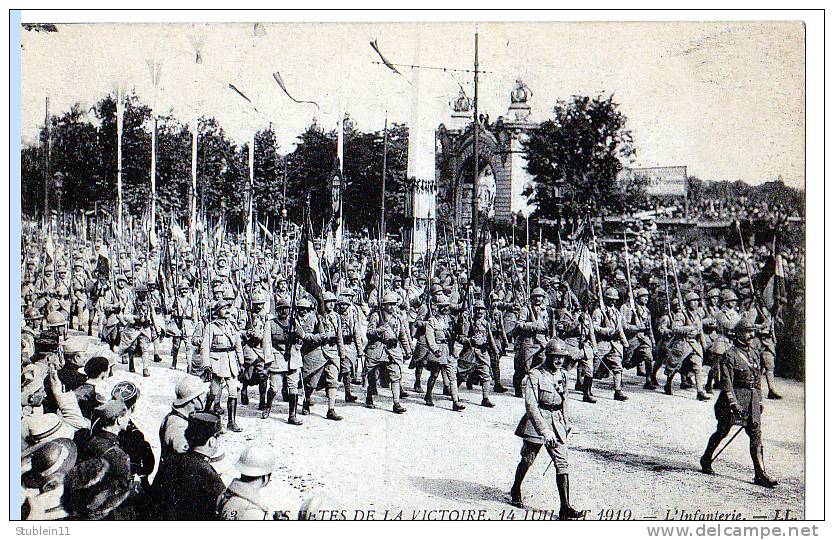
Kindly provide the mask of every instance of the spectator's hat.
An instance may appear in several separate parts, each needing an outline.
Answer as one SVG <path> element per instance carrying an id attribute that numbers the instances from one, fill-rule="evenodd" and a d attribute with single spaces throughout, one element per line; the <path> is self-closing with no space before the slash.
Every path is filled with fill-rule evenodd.
<path id="1" fill-rule="evenodd" d="M 269 475 L 274 471 L 276 464 L 276 456 L 271 450 L 265 447 L 257 446 L 252 445 L 248 447 L 242 452 L 235 467 L 244 475 L 251 477 L 257 477 Z"/>
<path id="2" fill-rule="evenodd" d="M 208 384 L 195 376 L 187 375 L 178 382 L 175 391 L 175 399 L 172 406 L 178 407 L 190 402 L 208 391 Z"/>
<path id="3" fill-rule="evenodd" d="M 67 438 L 58 438 L 38 444 L 26 451 L 25 455 L 21 456 L 23 460 L 28 462 L 29 469 L 22 476 L 22 482 L 25 487 L 33 489 L 39 489 L 53 476 L 68 473 L 76 464 L 78 452 L 76 446 L 73 441 Z"/>

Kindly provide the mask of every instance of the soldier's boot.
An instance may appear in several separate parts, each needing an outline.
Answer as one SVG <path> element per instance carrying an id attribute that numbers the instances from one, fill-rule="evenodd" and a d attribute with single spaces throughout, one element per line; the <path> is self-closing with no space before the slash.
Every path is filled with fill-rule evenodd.
<path id="1" fill-rule="evenodd" d="M 236 424 L 237 403 L 237 399 L 233 398 L 228 398 L 227 402 L 228 416 L 228 422 L 227 427 L 230 431 L 235 432 L 240 432 L 244 430 Z"/>
<path id="2" fill-rule="evenodd" d="M 376 392 L 376 380 L 375 376 L 372 372 L 367 380 L 365 407 L 371 409 L 375 409 L 376 407 L 374 403 L 373 398 Z"/>
<path id="3" fill-rule="evenodd" d="M 764 465 L 763 446 L 760 442 L 758 443 L 751 441 L 750 446 L 750 452 L 753 463 L 755 474 L 753 482 L 757 485 L 771 489 L 777 486 L 778 482 L 767 475 Z"/>
<path id="4" fill-rule="evenodd" d="M 712 463 L 714 453 L 723 439 L 727 434 L 717 431 L 711 435 L 706 448 L 700 460 L 701 470 L 704 474 L 713 474 Z"/>
<path id="5" fill-rule="evenodd" d="M 622 387 L 622 373 L 613 373 L 614 387 L 614 399 L 617 401 L 626 401 L 630 398 L 623 392 Z"/>
<path id="6" fill-rule="evenodd" d="M 493 392 L 498 393 L 504 393 L 508 390 L 502 385 L 501 381 L 500 358 L 494 358 L 491 362 L 492 373 L 494 378 Z"/>
<path id="7" fill-rule="evenodd" d="M 414 391 L 418 393 L 423 393 L 424 391 L 423 387 L 421 382 L 423 369 L 420 365 L 415 368 L 415 382 L 413 388 Z"/>
<path id="8" fill-rule="evenodd" d="M 288 424 L 298 426 L 303 425 L 303 421 L 297 417 L 297 412 L 298 394 L 289 394 L 289 403 Z"/>
<path id="9" fill-rule="evenodd" d="M 176 369 L 178 361 L 178 355 L 180 346 L 178 341 L 174 341 L 172 344 L 171 354 L 172 356 L 172 369 Z"/>
<path id="10" fill-rule="evenodd" d="M 287 384 L 287 379 L 286 377 L 282 377 L 282 390 L 281 388 L 282 401 L 287 402 L 289 401 L 289 394 Z"/>
<path id="11" fill-rule="evenodd" d="M 678 370 L 673 370 L 668 374 L 666 382 L 664 386 L 664 392 L 668 395 L 673 395 L 673 391 L 672 386 L 675 376 L 678 372 Z"/>
<path id="12" fill-rule="evenodd" d="M 122 363 L 126 363 L 128 364 L 128 368 L 131 373 L 136 373 L 134 356 L 131 352 L 126 355 L 122 355 L 123 361 Z M 126 362 L 124 361 L 127 360 Z"/>
<path id="13" fill-rule="evenodd" d="M 692 388 L 694 384 L 692 380 L 692 371 L 687 371 L 686 375 L 682 375 L 681 379 L 680 388 L 684 390 Z"/>
<path id="14" fill-rule="evenodd" d="M 701 384 L 703 376 L 703 371 L 699 370 L 695 372 L 695 386 L 697 393 L 696 398 L 700 401 L 709 401 L 710 397 L 704 391 Z"/>
<path id="15" fill-rule="evenodd" d="M 583 393 L 583 402 L 594 404 L 598 401 L 593 397 L 591 392 L 593 383 L 594 380 L 592 376 L 588 375 L 584 376 Z"/>
<path id="16" fill-rule="evenodd" d="M 559 520 L 574 520 L 581 519 L 584 515 L 584 513 L 576 510 L 570 504 L 570 493 L 569 474 L 557 474 L 557 485 L 560 501 Z"/>
<path id="17" fill-rule="evenodd" d="M 240 404 L 249 406 L 249 391 L 248 393 L 249 385 L 247 384 L 242 384 L 240 392 Z"/>
<path id="18" fill-rule="evenodd" d="M 214 413 L 213 407 L 214 408 L 215 401 L 217 398 L 217 396 L 210 392 L 209 392 L 206 399 L 203 412 Z"/>
<path id="19" fill-rule="evenodd" d="M 645 364 L 644 368 L 645 374 L 645 382 L 643 388 L 650 390 L 655 390 L 657 387 L 652 379 L 653 378 L 652 367 L 652 362 L 649 360 L 645 360 Z"/>
<path id="20" fill-rule="evenodd" d="M 303 402 L 301 414 L 306 416 L 310 414 L 312 392 L 309 388 L 305 388 L 304 402 Z"/>
<path id="21" fill-rule="evenodd" d="M 460 401 L 458 389 L 457 385 L 452 383 L 455 381 L 450 381 L 451 396 L 453 404 L 452 411 L 461 411 L 465 409 L 465 405 Z"/>
<path id="22" fill-rule="evenodd" d="M 433 373 L 429 376 L 426 387 L 426 391 L 424 399 L 425 405 L 433 407 L 434 405 L 432 394 L 436 382 L 437 376 Z"/>
<path id="23" fill-rule="evenodd" d="M 511 500 L 510 504 L 515 507 L 519 508 L 523 508 L 523 502 L 521 489 L 522 483 L 531 465 L 523 456 L 517 467 L 514 482 L 510 491 Z"/>
<path id="24" fill-rule="evenodd" d="M 488 386 L 485 382 L 482 386 L 482 400 L 481 405 L 488 408 L 491 408 L 495 407 L 494 403 L 490 401 L 489 396 Z"/>
<path id="25" fill-rule="evenodd" d="M 660 386 L 659 382 L 657 378 L 657 374 L 662 366 L 662 361 L 658 359 L 655 361 L 651 371 L 651 381 L 656 387 Z"/>
<path id="26" fill-rule="evenodd" d="M 358 400 L 357 396 L 353 395 L 351 391 L 351 382 L 352 378 L 350 374 L 343 374 L 343 379 L 345 394 L 345 403 L 352 403 Z"/>
<path id="27" fill-rule="evenodd" d="M 269 418 L 275 395 L 275 392 L 271 389 L 269 389 L 266 394 L 266 401 L 265 405 L 262 409 L 261 419 Z M 291 414 L 295 413 L 292 408 L 290 410 Z"/>
<path id="28" fill-rule="evenodd" d="M 710 368 L 708 373 L 704 387 L 704 392 L 709 395 L 713 394 L 712 393 L 715 368 Z"/>
<path id="29" fill-rule="evenodd" d="M 336 421 L 340 421 L 344 418 L 335 411 L 336 392 L 336 388 L 327 388 L 326 392 L 328 404 L 328 411 L 326 415 L 326 419 Z"/>
<path id="30" fill-rule="evenodd" d="M 577 366 L 577 371 L 574 390 L 579 391 L 583 391 L 584 387 L 584 379 L 582 371 L 581 366 Z"/>
<path id="31" fill-rule="evenodd" d="M 261 380 L 258 385 L 259 397 L 259 401 L 258 410 L 264 410 L 266 406 L 266 397 L 268 382 L 265 380 Z"/>
<path id="32" fill-rule="evenodd" d="M 442 393 L 445 396 L 450 396 L 452 395 L 450 386 L 444 383 Z"/>
<path id="33" fill-rule="evenodd" d="M 397 414 L 402 414 L 406 412 L 406 409 L 402 406 L 400 402 L 401 392 L 401 385 L 399 381 L 395 382 L 391 382 L 391 387 L 393 402 L 393 412 Z"/>
<path id="34" fill-rule="evenodd" d="M 781 400 L 782 396 L 776 391 L 776 387 L 774 377 L 772 371 L 768 369 L 765 372 L 765 377 L 768 388 L 767 399 L 777 400 Z"/>

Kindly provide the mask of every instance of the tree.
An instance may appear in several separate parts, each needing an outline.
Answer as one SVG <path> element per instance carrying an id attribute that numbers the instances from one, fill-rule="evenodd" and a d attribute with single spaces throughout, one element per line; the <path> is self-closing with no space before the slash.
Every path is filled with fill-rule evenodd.
<path id="1" fill-rule="evenodd" d="M 553 109 L 553 118 L 542 123 L 522 145 L 527 159 L 527 170 L 535 178 L 535 186 L 524 193 L 538 204 L 537 216 L 549 219 L 558 218 L 557 205 L 560 187 L 564 188 L 563 198 L 567 203 L 566 208 L 582 215 L 592 208 L 616 210 L 617 202 L 622 193 L 617 178 L 625 160 L 629 160 L 635 153 L 631 131 L 626 127 L 627 119 L 613 100 L 613 95 L 592 97 L 574 95 L 570 101 L 558 100 Z"/>

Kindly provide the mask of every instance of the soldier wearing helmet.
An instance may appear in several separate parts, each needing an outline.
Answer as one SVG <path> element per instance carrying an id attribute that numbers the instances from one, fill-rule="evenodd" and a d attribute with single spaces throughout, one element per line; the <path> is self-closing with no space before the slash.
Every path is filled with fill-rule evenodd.
<path id="1" fill-rule="evenodd" d="M 122 333 L 118 352 L 122 357 L 122 363 L 128 363 L 131 372 L 135 372 L 134 360 L 137 355 L 142 358 L 142 372 L 144 377 L 150 377 L 149 366 L 154 353 L 153 342 L 159 334 L 160 329 L 156 325 L 156 319 L 153 307 L 149 299 L 147 286 L 140 282 L 134 289 L 134 296 L 125 307 L 123 318 L 126 324 Z"/>
<path id="2" fill-rule="evenodd" d="M 407 411 L 400 402 L 401 392 L 402 369 L 412 354 L 409 332 L 407 327 L 397 313 L 398 296 L 394 293 L 388 292 L 382 297 L 382 306 L 373 311 L 368 320 L 367 334 L 368 343 L 365 350 L 366 368 L 368 383 L 366 398 L 366 407 L 374 409 L 373 396 L 376 392 L 377 376 L 384 374 L 390 382 L 394 405 L 392 410 L 399 415 Z"/>
<path id="3" fill-rule="evenodd" d="M 240 472 L 240 477 L 233 480 L 217 500 L 217 514 L 221 520 L 236 520 L 259 521 L 274 518 L 280 514 L 276 512 L 271 512 L 267 503 L 262 499 L 261 490 L 270 482 L 272 474 L 276 467 L 276 456 L 272 450 L 264 446 L 251 445 L 242 452 L 236 465 L 236 469 Z"/>
<path id="4" fill-rule="evenodd" d="M 415 376 L 414 391 L 420 393 L 424 392 L 421 381 L 422 379 L 422 373 L 426 363 L 429 352 L 425 337 L 425 327 L 432 314 L 431 312 L 432 308 L 440 297 L 445 296 L 443 287 L 437 281 L 429 287 L 428 293 L 417 311 L 413 333 L 415 340 L 414 352 L 409 367 L 415 370 Z"/>
<path id="5" fill-rule="evenodd" d="M 547 295 L 543 288 L 537 287 L 530 293 L 530 304 L 521 309 L 510 333 L 515 337 L 515 351 L 513 384 L 516 397 L 522 397 L 522 382 L 524 377 L 529 370 L 543 359 L 544 348 L 550 338 L 555 335 L 555 321 L 550 309 L 545 302 Z"/>
<path id="6" fill-rule="evenodd" d="M 352 302 L 353 293 L 352 289 L 343 289 L 339 294 L 336 305 L 336 309 L 339 320 L 344 348 L 344 355 L 341 361 L 340 374 L 345 390 L 345 399 L 347 403 L 353 402 L 357 399 L 351 392 L 351 383 L 362 383 L 358 376 L 362 371 L 362 357 L 366 339 L 359 316 L 360 311 Z"/>
<path id="7" fill-rule="evenodd" d="M 188 419 L 191 414 L 202 411 L 205 405 L 205 401 L 208 385 L 200 379 L 191 375 L 187 375 L 180 379 L 175 388 L 175 398 L 172 404 L 172 409 L 163 419 L 159 429 L 160 447 L 160 464 L 172 455 L 184 453 L 189 449 L 185 436 L 185 432 L 188 426 Z"/>
<path id="8" fill-rule="evenodd" d="M 562 366 L 570 356 L 565 342 L 560 339 L 552 339 L 546 346 L 543 362 L 530 370 L 524 379 L 525 412 L 514 433 L 523 439 L 521 458 L 516 471 L 515 478 L 511 491 L 511 505 L 523 508 L 521 487 L 528 470 L 533 464 L 543 445 L 556 469 L 558 491 L 561 504 L 559 515 L 560 520 L 578 519 L 582 517 L 582 513 L 574 509 L 570 503 L 568 450 L 567 439 L 571 430 L 567 403 L 568 399 L 567 376 Z"/>
<path id="9" fill-rule="evenodd" d="M 263 339 L 267 322 L 266 317 L 266 310 L 267 296 L 258 288 L 253 288 L 246 327 L 242 335 L 243 353 L 243 365 L 240 377 L 241 384 L 240 401 L 241 405 L 249 405 L 248 386 L 257 386 L 259 393 L 259 410 L 263 411 L 266 405 L 267 378 L 266 371 L 266 358 L 264 354 Z"/>
<path id="10" fill-rule="evenodd" d="M 594 310 L 591 317 L 602 364 L 613 374 L 614 386 L 614 399 L 618 401 L 624 401 L 628 399 L 622 389 L 622 377 L 624 353 L 629 344 L 624 329 L 623 315 L 617 306 L 620 296 L 616 288 L 608 287 L 604 293 L 605 302 Z"/>
<path id="11" fill-rule="evenodd" d="M 302 327 L 305 332 L 302 348 L 303 360 L 302 374 L 304 381 L 305 398 L 301 415 L 309 415 L 312 404 L 312 394 L 319 389 L 325 389 L 328 405 L 327 420 L 341 421 L 343 417 L 336 412 L 335 405 L 341 362 L 344 355 L 344 346 L 338 314 L 334 311 L 337 298 L 332 292 L 327 291 L 323 293 L 321 311 L 317 317 L 313 312 L 302 319 Z"/>
<path id="12" fill-rule="evenodd" d="M 450 388 L 454 411 L 460 411 L 466 409 L 459 399 L 457 379 L 457 361 L 452 357 L 450 319 L 449 312 L 450 302 L 448 297 L 444 295 L 438 297 L 432 306 L 433 312 L 431 317 L 425 323 L 425 342 L 428 352 L 426 359 L 426 365 L 430 372 L 426 387 L 425 404 L 429 406 L 434 406 L 432 391 L 439 375 L 442 379 L 444 385 Z"/>
<path id="13" fill-rule="evenodd" d="M 629 302 L 624 303 L 622 307 L 623 319 L 623 327 L 626 335 L 629 340 L 629 345 L 627 353 L 628 367 L 641 366 L 645 373 L 645 379 L 644 388 L 650 390 L 656 389 L 656 371 L 661 366 L 659 362 L 655 367 L 654 354 L 655 337 L 653 329 L 651 313 L 648 306 L 649 292 L 646 288 L 641 287 L 636 290 L 633 308 Z"/>
<path id="14" fill-rule="evenodd" d="M 265 326 L 265 332 L 263 340 L 264 352 L 268 377 L 268 389 L 266 395 L 266 404 L 262 414 L 262 418 L 268 418 L 272 408 L 274 400 L 280 388 L 284 399 L 289 404 L 288 421 L 289 425 L 302 425 L 302 421 L 297 418 L 298 390 L 300 383 L 300 371 L 303 363 L 301 349 L 301 344 L 304 337 L 304 331 L 301 326 L 298 313 L 295 314 L 295 321 L 291 322 L 290 314 L 291 308 L 290 303 L 286 298 L 279 296 L 275 304 L 275 315 Z"/>
<path id="15" fill-rule="evenodd" d="M 697 399 L 701 401 L 708 401 L 709 397 L 704 390 L 704 382 L 703 363 L 704 355 L 707 345 L 703 330 L 703 318 L 705 313 L 700 304 L 700 295 L 694 291 L 688 291 L 684 297 L 686 308 L 684 312 L 686 333 L 684 341 L 683 356 L 681 363 L 682 373 L 694 375 L 694 383 Z M 678 332 L 684 332 L 683 328 Z"/>
<path id="16" fill-rule="evenodd" d="M 495 338 L 493 327 L 487 316 L 487 308 L 482 300 L 477 300 L 473 307 L 473 317 L 471 322 L 465 320 L 460 336 L 463 346 L 458 363 L 458 380 L 468 376 L 475 379 L 482 386 L 482 406 L 491 408 L 495 405 L 489 400 L 489 385 L 492 381 L 491 367 L 494 359 L 499 355 L 499 348 Z M 470 373 L 465 370 L 469 367 Z"/>
<path id="17" fill-rule="evenodd" d="M 743 426 L 749 438 L 749 448 L 754 470 L 754 484 L 771 489 L 779 483 L 769 477 L 765 470 L 761 426 L 762 403 L 761 386 L 762 367 L 761 356 L 753 342 L 756 335 L 755 325 L 747 319 L 741 319 L 735 327 L 733 344 L 724 354 L 721 363 L 721 392 L 715 406 L 715 414 L 717 421 L 716 431 L 710 438 L 700 462 L 702 471 L 707 474 L 713 474 L 712 463 L 714 453 L 734 425 Z"/>
<path id="18" fill-rule="evenodd" d="M 190 359 L 193 353 L 193 348 L 191 341 L 198 318 L 198 301 L 187 281 L 183 279 L 179 284 L 170 314 L 171 320 L 167 332 L 172 338 L 171 354 L 172 358 L 172 368 L 176 369 L 178 362 L 179 351 L 182 343 L 186 343 L 186 358 Z"/>
<path id="19" fill-rule="evenodd" d="M 239 432 L 243 430 L 236 424 L 236 415 L 239 390 L 238 377 L 243 360 L 243 354 L 240 333 L 230 315 L 231 301 L 224 299 L 215 303 L 213 307 L 212 320 L 205 326 L 200 347 L 201 364 L 211 370 L 211 385 L 205 411 L 220 410 L 219 404 L 224 390 L 228 392 L 227 404 L 228 410 L 227 428 L 234 432 Z"/>

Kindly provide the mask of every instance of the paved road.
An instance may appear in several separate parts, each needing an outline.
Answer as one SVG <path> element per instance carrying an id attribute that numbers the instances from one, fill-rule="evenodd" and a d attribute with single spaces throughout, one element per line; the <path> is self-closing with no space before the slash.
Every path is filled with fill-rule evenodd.
<path id="1" fill-rule="evenodd" d="M 435 408 L 426 407 L 415 394 L 403 401 L 409 411 L 402 417 L 391 412 L 390 392 L 382 389 L 377 411 L 343 403 L 341 390 L 337 406 L 346 420 L 338 423 L 326 420 L 323 394 L 302 427 L 286 425 L 286 404 L 277 402 L 270 419 L 262 421 L 257 410 L 257 390 L 252 388 L 252 408 L 240 407 L 239 422 L 245 432 L 224 434 L 221 442 L 228 456 L 221 466 L 233 475 L 231 467 L 245 445 L 255 441 L 268 443 L 280 454 L 279 467 L 265 493 L 275 510 L 289 510 L 294 516 L 303 500 L 320 493 L 347 518 L 366 517 L 372 510 L 374 518 L 419 518 L 448 517 L 454 519 L 477 516 L 492 518 L 525 518 L 525 512 L 509 507 L 507 493 L 512 481 L 522 441 L 512 434 L 523 412 L 523 401 L 508 394 L 493 396 L 494 409 L 480 407 L 480 389 L 461 392 L 469 407 L 463 412 L 452 412 L 449 399 L 438 395 Z M 572 391 L 571 414 L 574 430 L 570 440 L 572 493 L 575 506 L 589 510 L 589 518 L 687 518 L 695 512 L 735 514 L 750 519 L 789 509 L 792 515 L 803 513 L 804 479 L 804 385 L 793 381 L 778 380 L 785 400 L 765 402 L 763 421 L 766 463 L 770 474 L 781 483 L 774 491 L 754 486 L 746 435 L 741 433 L 715 464 L 716 476 L 699 473 L 698 459 L 715 424 L 711 402 L 696 402 L 694 392 L 677 390 L 674 397 L 641 389 L 642 380 L 626 375 L 624 388 L 632 398 L 626 403 L 614 402 L 610 382 L 597 383 L 598 404 L 586 404 Z M 164 363 L 152 366 L 150 379 L 117 369 L 115 380 L 127 378 L 139 382 L 143 395 L 137 421 L 155 447 L 159 422 L 170 407 L 174 385 L 184 372 L 171 371 L 166 353 Z M 546 472 L 547 456 L 542 452 L 523 485 L 528 518 L 549 518 L 559 508 L 553 468 Z M 508 356 L 501 361 L 506 385 L 512 361 Z M 408 389 L 413 383 L 413 371 L 405 374 Z"/>

